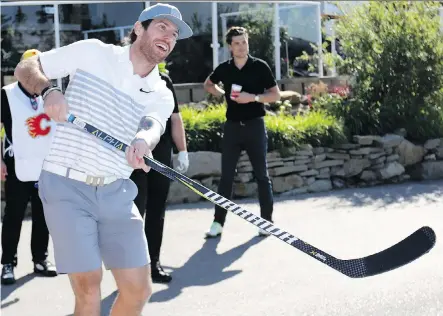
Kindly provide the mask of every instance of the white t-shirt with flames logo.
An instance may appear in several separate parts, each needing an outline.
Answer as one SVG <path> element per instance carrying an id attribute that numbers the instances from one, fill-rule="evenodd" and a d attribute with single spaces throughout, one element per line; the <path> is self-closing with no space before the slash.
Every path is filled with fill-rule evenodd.
<path id="1" fill-rule="evenodd" d="M 16 82 L 3 87 L 7 96 L 11 114 L 12 122 L 12 142 L 6 150 L 13 153 L 15 164 L 15 170 L 17 178 L 21 181 L 38 181 L 42 169 L 42 165 L 45 158 L 49 151 L 55 129 L 55 124 L 44 112 L 42 97 L 36 97 L 37 109 L 31 108 L 30 98 L 22 92 L 17 82 Z"/>

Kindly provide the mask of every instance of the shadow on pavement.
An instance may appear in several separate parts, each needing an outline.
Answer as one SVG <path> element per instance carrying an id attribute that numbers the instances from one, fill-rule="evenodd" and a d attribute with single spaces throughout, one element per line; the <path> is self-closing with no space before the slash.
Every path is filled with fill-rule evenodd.
<path id="1" fill-rule="evenodd" d="M 6 286 L 4 285 L 1 286 L 1 302 L 2 300 L 1 309 L 2 309 L 7 307 L 18 302 L 19 298 L 14 299 L 13 301 L 7 302 L 2 302 L 10 296 L 14 291 L 22 286 L 36 277 L 36 274 L 32 273 L 28 274 L 23 276 L 17 279 L 15 284 Z"/>
<path id="2" fill-rule="evenodd" d="M 105 298 L 102 299 L 101 304 L 101 311 L 100 315 L 103 316 L 109 316 L 110 314 L 111 308 L 117 296 L 118 292 L 116 289 L 114 292 L 109 295 Z M 74 314 L 70 314 L 66 316 L 74 316 Z"/>
<path id="3" fill-rule="evenodd" d="M 416 201 L 419 199 L 424 199 L 429 202 L 436 202 L 436 199 L 443 197 L 443 180 L 434 180 L 432 181 L 409 182 L 398 184 L 388 184 L 363 188 L 356 188 L 338 189 L 330 191 L 314 193 L 299 194 L 292 196 L 286 196 L 276 195 L 274 199 L 276 202 L 314 200 L 327 197 L 334 197 L 338 201 L 331 205 L 330 201 L 326 202 L 333 208 L 339 208 L 343 206 L 361 207 L 377 203 L 378 209 L 396 203 L 408 203 Z M 212 202 L 202 201 L 203 202 L 185 204 L 169 205 L 167 211 L 178 211 L 207 208 L 212 210 L 213 206 Z M 244 205 L 253 204 L 258 204 L 257 198 L 247 198 L 245 199 L 233 199 L 235 203 Z"/>
<path id="4" fill-rule="evenodd" d="M 424 181 L 422 182 L 410 182 L 399 184 L 389 184 L 364 188 L 346 189 L 300 196 L 295 197 L 291 200 L 297 201 L 298 200 L 313 199 L 327 197 L 333 197 L 338 200 L 331 205 L 329 200 L 331 208 L 339 208 L 344 205 L 350 207 L 361 207 L 371 205 L 376 205 L 376 210 L 381 209 L 393 204 L 402 203 L 412 203 L 422 199 L 428 202 L 437 202 L 439 198 L 443 197 L 443 181 Z"/>
<path id="5" fill-rule="evenodd" d="M 153 293 L 150 302 L 163 302 L 174 299 L 181 294 L 184 288 L 195 286 L 208 286 L 222 281 L 241 273 L 241 270 L 222 271 L 242 256 L 251 246 L 257 244 L 265 238 L 258 237 L 254 237 L 248 241 L 223 253 L 217 253 L 216 249 L 219 242 L 220 238 L 206 240 L 201 248 L 189 258 L 187 262 L 182 266 L 173 270 L 173 280 L 166 289 Z"/>
<path id="6" fill-rule="evenodd" d="M 102 300 L 101 305 L 101 316 L 107 316 L 110 314 L 111 308 L 117 296 L 118 292 L 116 289 L 115 291 Z"/>
<path id="7" fill-rule="evenodd" d="M 103 316 L 109 316 L 110 314 L 111 308 L 117 296 L 118 292 L 116 289 L 114 292 L 109 295 L 105 298 L 102 299 L 101 304 L 101 311 L 100 315 Z M 66 316 L 75 316 L 72 314 L 70 314 Z"/>
<path id="8" fill-rule="evenodd" d="M 220 238 L 212 239 L 207 239 L 204 243 L 201 249 L 194 253 L 184 265 L 173 270 L 173 280 L 168 286 L 168 288 L 154 293 L 151 297 L 150 302 L 163 302 L 174 299 L 181 294 L 184 288 L 194 286 L 208 286 L 232 277 L 240 273 L 240 270 L 224 271 L 222 270 L 228 267 L 245 253 L 247 249 L 265 239 L 256 236 L 244 243 L 221 254 L 216 252 L 217 246 L 221 239 Z M 109 315 L 113 303 L 117 295 L 117 290 L 102 300 L 101 307 L 101 316 L 105 316 Z"/>

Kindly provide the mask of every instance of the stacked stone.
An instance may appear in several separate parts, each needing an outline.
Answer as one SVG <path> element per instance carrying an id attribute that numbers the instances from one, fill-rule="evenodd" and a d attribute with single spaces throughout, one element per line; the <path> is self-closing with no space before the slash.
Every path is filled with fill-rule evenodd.
<path id="1" fill-rule="evenodd" d="M 384 137 L 372 136 L 354 136 L 353 143 L 336 145 L 331 147 L 313 147 L 309 144 L 300 146 L 296 148 L 286 148 L 283 155 L 278 152 L 268 152 L 268 170 L 273 183 L 273 189 L 275 193 L 291 194 L 326 191 L 338 188 L 374 185 L 387 182 L 396 182 L 408 179 L 404 168 L 399 162 L 400 156 L 396 153 L 396 149 L 404 139 L 400 136 L 394 135 L 388 135 Z M 257 188 L 252 171 L 252 166 L 247 155 L 243 153 L 237 166 L 237 172 L 235 190 L 235 195 L 241 197 L 256 196 Z"/>
<path id="2" fill-rule="evenodd" d="M 296 148 L 287 148 L 280 152 L 275 151 L 267 154 L 269 175 L 272 179 L 274 194 L 291 195 L 310 192 L 318 192 L 341 188 L 352 187 L 371 186 L 379 184 L 400 182 L 409 179 L 422 180 L 443 179 L 443 139 L 430 139 L 423 144 L 413 144 L 402 136 L 395 134 L 388 134 L 382 137 L 378 136 L 354 136 L 352 143 L 335 145 L 328 147 L 313 147 L 309 145 L 303 145 Z M 214 152 L 189 152 L 190 166 L 186 176 L 216 192 L 220 180 L 221 172 L 221 154 Z M 257 197 L 257 187 L 252 170 L 252 166 L 247 155 L 243 152 L 237 165 L 237 172 L 234 185 L 234 197 Z M 172 182 L 168 198 L 170 204 L 202 201 L 200 196 L 179 182 Z M 4 181 L 1 182 L 2 200 L 5 198 Z M 2 202 L 2 216 L 4 204 Z"/>
<path id="3" fill-rule="evenodd" d="M 443 138 L 438 138 L 436 139 L 430 139 L 425 142 L 423 146 L 424 155 L 423 162 L 415 165 L 411 168 L 410 173 L 413 179 L 420 180 L 434 180 L 443 178 Z"/>

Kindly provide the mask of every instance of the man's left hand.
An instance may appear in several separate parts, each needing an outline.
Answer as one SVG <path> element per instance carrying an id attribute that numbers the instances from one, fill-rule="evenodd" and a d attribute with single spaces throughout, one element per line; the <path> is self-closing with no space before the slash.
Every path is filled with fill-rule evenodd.
<path id="1" fill-rule="evenodd" d="M 181 173 L 185 173 L 187 170 L 189 166 L 189 162 L 188 153 L 187 151 L 180 151 L 178 154 L 177 161 L 178 159 L 178 164 L 175 169 Z"/>
<path id="2" fill-rule="evenodd" d="M 241 104 L 249 103 L 254 101 L 255 95 L 246 92 L 242 92 L 235 98 L 230 98 L 234 101 Z"/>
<path id="3" fill-rule="evenodd" d="M 135 169 L 142 169 L 146 172 L 149 172 L 150 167 L 145 164 L 143 156 L 146 155 L 152 158 L 152 153 L 147 144 L 145 140 L 135 138 L 126 151 L 126 158 L 130 166 Z"/>

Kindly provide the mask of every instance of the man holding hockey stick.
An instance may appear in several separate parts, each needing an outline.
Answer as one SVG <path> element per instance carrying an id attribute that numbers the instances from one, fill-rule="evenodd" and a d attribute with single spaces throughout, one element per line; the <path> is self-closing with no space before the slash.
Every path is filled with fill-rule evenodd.
<path id="1" fill-rule="evenodd" d="M 43 97 L 46 113 L 55 121 L 59 122 L 50 151 L 43 165 L 43 169 L 39 182 L 39 193 L 43 203 L 46 221 L 54 244 L 56 264 L 58 271 L 69 275 L 75 298 L 75 315 L 100 316 L 100 286 L 102 275 L 102 261 L 113 273 L 119 292 L 110 315 L 140 315 L 144 305 L 151 295 L 151 286 L 148 248 L 143 227 L 143 221 L 133 201 L 137 193 L 136 185 L 128 178 L 134 169 L 142 169 L 147 172 L 151 169 L 143 162 L 143 155 L 150 156 L 158 141 L 173 110 L 174 102 L 171 92 L 160 78 L 157 65 L 169 55 L 178 40 L 192 36 L 192 30 L 182 19 L 181 14 L 176 7 L 165 4 L 157 4 L 142 11 L 131 33 L 133 44 L 125 47 L 105 44 L 97 40 L 84 40 L 42 54 L 37 58 L 21 62 L 16 68 L 15 75 L 28 90 Z M 70 124 L 65 123 L 68 110 L 131 144 L 125 152 L 94 139 L 100 135 L 89 135 Z M 64 97 L 59 88 L 50 86 L 50 79 L 59 78 L 70 75 L 70 82 Z"/>
<path id="2" fill-rule="evenodd" d="M 435 233 L 431 228 L 426 226 L 422 227 L 396 244 L 384 250 L 365 257 L 352 259 L 339 259 L 317 248 L 285 231 L 278 228 L 272 223 L 250 212 L 231 201 L 210 190 L 199 183 L 191 179 L 147 156 L 143 157 L 147 165 L 169 178 L 181 183 L 202 197 L 231 212 L 258 227 L 264 230 L 291 246 L 314 258 L 322 263 L 347 276 L 353 278 L 360 278 L 372 276 L 383 273 L 398 268 L 415 260 L 432 249 L 436 242 L 436 237 Z M 121 151 L 125 151 L 128 145 L 94 126 L 71 114 L 68 114 L 68 121 L 76 125 L 82 129 Z"/>

